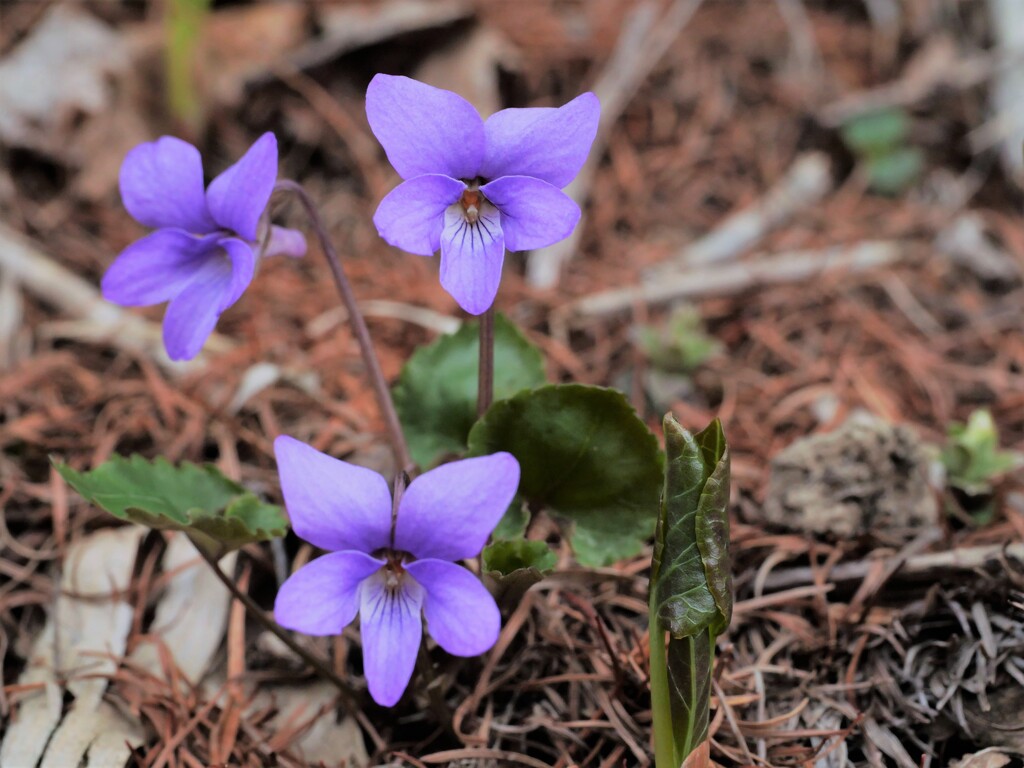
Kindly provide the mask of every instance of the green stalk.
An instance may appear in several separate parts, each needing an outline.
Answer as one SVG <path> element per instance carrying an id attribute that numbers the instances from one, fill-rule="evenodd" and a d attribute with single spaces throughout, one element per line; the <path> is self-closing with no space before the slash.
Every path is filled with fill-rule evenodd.
<path id="1" fill-rule="evenodd" d="M 655 760 L 655 768 L 679 768 L 681 761 L 677 757 L 674 734 L 666 655 L 665 632 L 652 605 L 650 613 L 650 659 L 649 663 Z"/>
<path id="2" fill-rule="evenodd" d="M 672 637 L 669 641 L 667 663 L 670 679 L 676 681 L 680 699 L 674 703 L 674 735 L 676 742 L 676 756 L 680 763 L 686 760 L 697 747 L 707 739 L 710 722 L 710 707 L 711 681 L 714 647 L 714 639 L 709 629 L 695 635 L 677 639 Z"/>
<path id="3" fill-rule="evenodd" d="M 650 679 L 655 757 L 656 768 L 677 768 L 707 739 L 710 720 L 711 671 L 713 668 L 715 638 L 709 629 L 692 636 L 669 639 L 666 652 L 665 632 L 656 614 L 652 612 L 650 640 Z"/>
<path id="4" fill-rule="evenodd" d="M 165 66 L 169 106 L 173 115 L 190 127 L 195 129 L 201 117 L 202 107 L 198 94 L 196 78 L 198 45 L 204 20 L 210 5 L 210 0 L 168 0 L 165 32 L 167 37 L 165 51 Z"/>
<path id="5" fill-rule="evenodd" d="M 694 767 L 711 765 L 708 738 L 715 638 L 728 626 L 732 610 L 732 592 L 728 548 L 729 458 L 720 423 L 716 421 L 696 435 L 682 428 L 670 414 L 665 417 L 666 455 L 665 483 L 658 518 L 652 562 L 650 598 L 650 667 L 656 768 L 678 768 L 684 764 Z"/>

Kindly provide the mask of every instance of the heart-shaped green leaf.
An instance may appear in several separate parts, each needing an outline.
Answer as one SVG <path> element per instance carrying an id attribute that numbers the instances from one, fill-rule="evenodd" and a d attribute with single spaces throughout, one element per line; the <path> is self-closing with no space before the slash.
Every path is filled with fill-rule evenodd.
<path id="1" fill-rule="evenodd" d="M 251 492 L 225 477 L 213 465 L 199 466 L 188 462 L 175 466 L 160 457 L 151 462 L 140 456 L 127 457 L 115 456 L 91 471 L 80 473 L 64 463 L 54 461 L 54 465 L 63 478 L 84 497 L 120 519 L 159 529 L 183 530 L 198 544 L 212 553 L 221 553 L 251 542 L 267 540 L 284 535 L 288 528 L 288 522 L 280 507 L 263 502 Z"/>
<path id="2" fill-rule="evenodd" d="M 557 562 L 556 555 L 544 541 L 530 541 L 519 539 L 517 540 L 497 540 L 486 547 L 482 553 L 483 567 L 486 572 L 495 572 L 505 576 L 519 569 L 534 568 L 541 572 L 552 570 Z"/>
<path id="3" fill-rule="evenodd" d="M 519 493 L 533 505 L 545 506 L 555 514 L 573 521 L 570 540 L 580 564 L 600 566 L 637 554 L 654 529 L 662 476 L 662 460 L 656 439 L 621 393 L 610 389 L 573 384 L 543 386 L 495 403 L 473 428 L 469 437 L 470 455 L 483 455 L 506 450 L 519 459 L 521 474 Z"/>
<path id="4" fill-rule="evenodd" d="M 557 561 L 555 554 L 544 541 L 517 540 L 498 540 L 486 547 L 482 554 L 483 571 L 487 578 L 488 586 L 499 605 L 504 610 L 514 608 L 522 599 L 526 592 L 543 578 L 544 574 L 554 568 Z"/>
<path id="5" fill-rule="evenodd" d="M 479 354 L 478 323 L 464 323 L 456 333 L 442 337 L 416 351 L 404 366 L 393 392 L 394 401 L 414 460 L 423 468 L 430 466 L 446 453 L 460 453 L 465 450 L 467 437 L 476 419 Z M 498 400 L 509 397 L 521 390 L 545 383 L 544 363 L 542 355 L 511 322 L 500 314 L 495 317 L 495 349 L 494 398 Z"/>
<path id="6" fill-rule="evenodd" d="M 492 537 L 497 540 L 506 540 L 521 539 L 525 534 L 530 518 L 530 514 L 521 496 L 517 494 L 502 518 L 492 533 Z"/>

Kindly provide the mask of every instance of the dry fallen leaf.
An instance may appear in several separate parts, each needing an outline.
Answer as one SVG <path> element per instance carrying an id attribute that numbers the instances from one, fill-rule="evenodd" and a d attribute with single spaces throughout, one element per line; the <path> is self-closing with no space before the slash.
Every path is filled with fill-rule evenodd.
<path id="1" fill-rule="evenodd" d="M 67 136 L 80 114 L 96 114 L 108 108 L 112 91 L 109 77 L 128 68 L 129 58 L 120 36 L 104 23 L 74 5 L 56 4 L 25 40 L 0 62 L 0 139 L 9 145 L 30 148 L 59 158 L 64 156 L 67 148 Z"/>
<path id="2" fill-rule="evenodd" d="M 40 763 L 45 768 L 79 764 L 86 751 L 102 734 L 116 738 L 120 747 L 115 760 L 109 760 L 106 765 L 121 765 L 128 760 L 129 744 L 139 743 L 140 737 L 135 726 L 126 722 L 101 701 L 110 675 L 115 672 L 125 648 L 133 615 L 132 606 L 122 598 L 127 594 L 138 547 L 145 530 L 136 526 L 101 530 L 70 545 L 61 582 L 62 593 L 36 641 L 29 662 L 18 682 L 28 690 L 19 701 L 0 748 L 0 765 L 32 768 Z M 64 679 L 74 701 L 67 713 L 62 715 L 62 696 L 58 681 Z M 103 744 L 103 751 L 110 752 L 116 748 L 111 744 Z"/>
<path id="3" fill-rule="evenodd" d="M 950 764 L 950 768 L 1002 768 L 1011 762 L 1011 757 L 1001 750 L 994 748 L 989 748 L 979 752 L 966 755 L 959 760 Z"/>
<path id="4" fill-rule="evenodd" d="M 461 36 L 450 45 L 431 54 L 415 72 L 414 77 L 435 86 L 456 92 L 471 102 L 482 115 L 487 116 L 503 108 L 499 84 L 499 70 L 514 71 L 519 70 L 519 54 L 511 42 L 495 30 L 481 26 L 475 26 L 468 34 Z"/>

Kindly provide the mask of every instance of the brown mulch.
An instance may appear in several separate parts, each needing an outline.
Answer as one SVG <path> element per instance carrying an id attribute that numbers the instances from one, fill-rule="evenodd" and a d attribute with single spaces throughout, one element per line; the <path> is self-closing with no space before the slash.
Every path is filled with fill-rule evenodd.
<path id="1" fill-rule="evenodd" d="M 692 393 L 671 408 L 687 427 L 721 416 L 733 455 L 736 616 L 719 649 L 713 717 L 713 757 L 723 765 L 887 764 L 940 765 L 987 744 L 983 700 L 1004 695 L 1009 656 L 1022 654 L 1019 601 L 1024 574 L 1013 561 L 983 575 L 952 574 L 912 585 L 876 569 L 857 583 L 831 584 L 829 567 L 908 554 L 875 536 L 823 541 L 768 527 L 761 513 L 773 456 L 798 437 L 833 429 L 859 408 L 910 427 L 926 441 L 940 443 L 949 424 L 982 407 L 992 410 L 1004 447 L 1024 451 L 1024 283 L 991 283 L 937 251 L 935 237 L 963 209 L 975 211 L 1024 273 L 1024 199 L 989 156 L 971 157 L 965 137 L 985 114 L 986 88 L 951 92 L 911 105 L 915 140 L 927 156 L 925 176 L 896 201 L 870 194 L 835 132 L 815 119 L 821 107 L 844 95 L 897 78 L 907 60 L 934 36 L 951 34 L 964 49 L 984 46 L 984 3 L 956 2 L 959 18 L 944 17 L 923 0 L 907 3 L 911 20 L 893 54 L 858 2 L 806 2 L 825 76 L 815 80 L 792 61 L 792 33 L 769 0 L 706 2 L 615 127 L 594 184 L 580 251 L 554 292 L 527 286 L 520 257 L 511 257 L 498 303 L 545 350 L 551 378 L 609 385 L 643 373 L 631 326 L 664 319 L 664 308 L 639 306 L 632 316 L 585 322 L 564 345 L 551 333 L 550 313 L 571 299 L 628 283 L 760 195 L 807 149 L 827 151 L 840 178 L 837 189 L 766 238 L 757 251 L 782 252 L 879 239 L 900 241 L 904 258 L 893 268 L 854 275 L 839 274 L 697 302 L 707 329 L 725 348 L 695 373 Z M 271 445 L 284 432 L 335 455 L 379 466 L 385 432 L 348 327 L 322 320 L 338 303 L 325 265 L 314 248 L 305 260 L 267 262 L 247 295 L 219 324 L 238 348 L 213 358 L 203 373 L 177 380 L 147 358 L 42 333 L 57 317 L 26 294 L 23 325 L 33 332 L 32 353 L 0 376 L 0 631 L 3 719 L 28 645 L 53 598 L 52 568 L 69 542 L 109 520 L 66 491 L 47 461 L 55 453 L 77 467 L 93 466 L 116 452 L 214 463 L 274 500 L 279 496 Z M 647 678 L 646 598 L 648 554 L 593 573 L 574 566 L 563 546 L 560 567 L 510 612 L 496 649 L 479 660 L 435 659 L 443 693 L 438 702 L 410 700 L 394 711 L 367 709 L 363 728 L 378 763 L 397 755 L 409 765 L 617 766 L 650 764 L 650 712 Z M 436 260 L 407 257 L 379 241 L 370 221 L 381 179 L 393 180 L 382 155 L 367 158 L 300 93 L 277 81 L 256 87 L 240 111 L 213 114 L 203 153 L 225 163 L 268 127 L 281 139 L 283 174 L 304 182 L 320 202 L 360 298 L 384 298 L 455 315 L 458 309 L 436 283 Z M 522 52 L 513 90 L 522 103 L 566 101 L 590 81 L 610 54 L 630 2 L 506 2 L 479 2 L 479 20 L 503 32 Z M 170 740 L 180 744 L 166 765 L 297 765 L 265 711 L 238 713 L 125 668 L 114 678 L 114 696 L 150 727 L 152 739 L 137 755 L 137 765 L 150 767 Z M 4 219 L 80 275 L 96 283 L 116 252 L 141 234 L 112 195 L 102 204 L 85 204 L 64 193 L 65 173 L 43 159 L 18 153 L 8 165 L 16 193 Z M 935 550 L 1024 540 L 1024 509 L 1011 482 L 1001 486 L 994 521 L 977 528 L 965 514 L 947 516 L 925 546 Z M 311 73 L 367 137 L 359 95 L 381 52 L 373 48 Z M 262 360 L 319 375 L 315 394 L 282 381 L 258 393 L 236 414 L 227 409 L 247 369 Z M 368 320 L 388 377 L 434 332 L 400 319 Z M 254 597 L 269 606 L 276 584 L 269 549 L 247 549 Z M 770 572 L 810 565 L 816 574 L 808 583 L 773 591 L 763 586 Z M 15 3 L 3 51 L 39 17 L 32 1 Z M 942 192 L 969 187 L 968 171 L 979 167 L 985 183 L 954 206 Z M 635 402 L 656 431 L 661 417 L 639 396 Z M 272 658 L 249 674 L 276 674 Z M 833 405 L 824 420 L 817 405 L 825 398 Z M 159 307 L 141 313 L 158 321 Z"/>

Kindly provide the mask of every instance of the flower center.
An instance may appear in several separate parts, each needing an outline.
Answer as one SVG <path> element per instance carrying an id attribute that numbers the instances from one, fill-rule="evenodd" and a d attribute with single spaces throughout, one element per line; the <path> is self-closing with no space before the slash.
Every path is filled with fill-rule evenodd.
<path id="1" fill-rule="evenodd" d="M 385 548 L 373 553 L 375 557 L 380 557 L 386 560 L 379 573 L 384 582 L 384 586 L 388 593 L 394 594 L 400 591 L 406 572 L 404 564 L 414 559 L 409 553 Z"/>
<path id="2" fill-rule="evenodd" d="M 479 220 L 481 207 L 485 199 L 483 195 L 478 189 L 468 188 L 463 193 L 459 202 L 463 210 L 465 218 L 470 224 L 474 224 Z"/>

